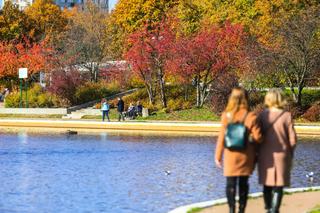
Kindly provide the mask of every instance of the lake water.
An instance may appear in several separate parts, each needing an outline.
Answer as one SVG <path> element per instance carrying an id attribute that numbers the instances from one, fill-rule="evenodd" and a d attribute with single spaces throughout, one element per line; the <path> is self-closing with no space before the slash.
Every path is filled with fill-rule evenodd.
<path id="1" fill-rule="evenodd" d="M 38 135 L 26 133 L 12 134 L 2 133 L 0 137 L 0 181 L 1 185 L 0 198 L 0 213 L 48 213 L 52 212 L 67 213 L 97 212 L 120 213 L 164 213 L 174 208 L 182 205 L 224 197 L 225 180 L 222 175 L 222 171 L 216 168 L 213 161 L 215 142 L 215 137 L 177 137 L 155 136 L 130 136 L 102 134 L 97 136 L 83 135 Z M 292 181 L 292 187 L 308 186 L 309 184 L 305 176 L 310 170 L 316 173 L 315 185 L 320 185 L 320 144 L 319 140 L 312 139 L 306 142 L 300 142 L 297 149 Z M 256 175 L 252 175 L 250 192 L 262 191 L 257 182 Z M 165 171 L 171 171 L 169 176 Z"/>

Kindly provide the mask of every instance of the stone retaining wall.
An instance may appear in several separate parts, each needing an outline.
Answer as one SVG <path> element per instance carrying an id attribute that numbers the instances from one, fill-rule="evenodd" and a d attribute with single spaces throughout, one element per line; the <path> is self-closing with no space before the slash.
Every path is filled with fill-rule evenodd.
<path id="1" fill-rule="evenodd" d="M 0 108 L 0 114 L 22 114 L 39 115 L 47 115 L 60 114 L 62 115 L 67 114 L 67 108 Z"/>

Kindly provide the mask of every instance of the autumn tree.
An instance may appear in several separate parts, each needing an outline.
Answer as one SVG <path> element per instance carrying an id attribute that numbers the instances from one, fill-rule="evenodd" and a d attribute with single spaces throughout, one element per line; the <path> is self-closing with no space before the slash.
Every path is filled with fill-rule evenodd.
<path id="1" fill-rule="evenodd" d="M 47 71 L 51 70 L 52 66 L 54 66 L 54 60 L 51 58 L 53 50 L 47 47 L 44 41 L 38 44 L 34 43 L 31 43 L 27 41 L 17 43 L 13 42 L 1 42 L 0 45 L 0 78 L 17 78 L 17 73 L 19 68 L 24 67 L 28 68 L 28 73 L 31 75 L 35 74 L 41 71 Z"/>
<path id="2" fill-rule="evenodd" d="M 297 0 L 293 1 L 283 0 L 235 0 L 231 1 L 211 0 L 179 0 L 179 10 L 178 15 L 182 21 L 182 25 L 190 29 L 195 28 L 203 23 L 222 24 L 227 21 L 243 25 L 246 30 L 257 37 L 260 42 L 266 42 L 272 33 L 272 27 L 280 24 L 282 19 L 298 13 L 300 11 L 306 10 L 309 6 L 315 6 L 319 4 L 319 0 Z"/>
<path id="3" fill-rule="evenodd" d="M 29 37 L 32 32 L 30 30 L 31 27 L 29 21 L 28 17 L 24 14 L 24 12 L 19 10 L 19 8 L 10 1 L 5 1 L 5 2 L 4 6 L 0 12 L 0 40 L 3 41 L 19 40 L 21 41 L 23 37 Z"/>
<path id="4" fill-rule="evenodd" d="M 302 90 L 308 85 L 308 81 L 314 77 L 320 68 L 320 8 L 316 7 L 299 13 L 298 15 L 295 15 L 283 20 L 280 26 L 274 29 L 272 39 L 269 43 L 275 44 L 267 47 L 273 63 L 270 64 L 269 69 L 283 74 L 286 80 L 286 85 L 290 87 L 294 99 L 298 105 L 301 105 Z"/>
<path id="5" fill-rule="evenodd" d="M 223 28 L 214 27 L 206 28 L 201 31 L 193 37 L 181 37 L 177 42 L 175 48 L 172 49 L 172 60 L 168 62 L 168 66 L 174 71 L 190 81 L 192 81 L 196 89 L 196 105 L 201 108 L 209 96 L 212 85 L 219 75 L 235 70 L 240 67 L 240 62 L 243 63 L 244 55 L 242 48 L 244 44 L 243 40 L 245 35 L 241 26 L 237 25 L 226 24 Z"/>
<path id="6" fill-rule="evenodd" d="M 192 34 L 200 30 L 201 28 L 201 24 L 204 14 L 205 14 L 204 7 L 202 7 L 193 0 L 180 0 L 177 9 L 177 17 L 179 18 L 180 22 L 180 27 L 183 34 L 188 35 Z"/>
<path id="7" fill-rule="evenodd" d="M 59 44 L 61 50 L 64 56 L 68 58 L 73 64 L 78 66 L 86 70 L 90 73 L 92 81 L 97 81 L 99 75 L 98 73 L 100 64 L 109 59 L 108 54 L 106 50 L 110 42 L 110 40 L 106 30 L 106 24 L 105 22 L 107 14 L 99 9 L 94 3 L 88 2 L 84 10 L 83 11 L 77 10 L 73 10 L 74 13 L 71 19 L 67 30 L 64 35 Z"/>
<path id="8" fill-rule="evenodd" d="M 142 28 L 147 24 L 151 26 L 155 23 L 162 21 L 166 17 L 168 12 L 177 5 L 179 0 L 119 0 L 115 8 L 112 12 L 111 16 L 110 21 L 107 29 L 111 32 L 110 34 L 112 37 L 111 52 L 113 52 L 115 58 L 121 58 L 123 54 L 128 49 L 125 49 L 128 36 L 132 33 Z"/>
<path id="9" fill-rule="evenodd" d="M 147 25 L 141 30 L 134 33 L 130 36 L 129 42 L 132 46 L 126 54 L 125 58 L 129 63 L 132 67 L 133 72 L 135 72 L 143 81 L 145 85 L 149 95 L 150 104 L 154 104 L 155 98 L 155 92 L 156 84 L 158 85 L 161 101 L 163 107 L 167 107 L 167 100 L 165 90 L 166 65 L 168 60 L 170 60 L 170 50 L 173 46 L 175 40 L 175 36 L 174 31 L 171 26 L 169 21 L 163 21 L 152 27 Z"/>
<path id="10" fill-rule="evenodd" d="M 51 0 L 36 0 L 32 5 L 26 8 L 25 13 L 31 21 L 33 27 L 34 35 L 32 39 L 36 41 L 40 41 L 46 38 L 46 39 L 52 43 L 56 42 L 59 38 L 59 35 L 64 31 L 66 26 L 68 22 L 67 15 L 67 11 L 63 11 Z"/>

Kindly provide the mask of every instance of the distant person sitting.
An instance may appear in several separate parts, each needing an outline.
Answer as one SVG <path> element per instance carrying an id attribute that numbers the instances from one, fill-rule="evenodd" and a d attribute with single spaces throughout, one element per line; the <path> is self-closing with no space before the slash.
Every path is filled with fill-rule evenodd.
<path id="1" fill-rule="evenodd" d="M 106 116 L 108 120 L 108 122 L 110 122 L 109 113 L 110 107 L 105 98 L 103 98 L 101 102 L 102 119 L 103 122 L 105 119 Z"/>
<path id="2" fill-rule="evenodd" d="M 124 102 L 120 96 L 118 99 L 117 107 L 118 115 L 118 121 L 120 121 L 122 119 L 124 122 L 124 114 L 123 116 L 124 108 Z"/>
<path id="3" fill-rule="evenodd" d="M 133 103 L 130 103 L 128 110 L 126 114 L 128 118 L 133 119 L 136 117 L 135 111 L 135 107 Z"/>
<path id="4" fill-rule="evenodd" d="M 139 102 L 141 101 L 137 101 L 137 106 L 136 104 L 135 111 L 137 116 L 142 116 L 142 111 L 143 107 L 141 103 Z"/>
<path id="5" fill-rule="evenodd" d="M 3 102 L 4 102 L 5 98 L 9 95 L 10 92 L 8 88 L 3 89 L 5 90 L 0 94 L 0 101 Z"/>

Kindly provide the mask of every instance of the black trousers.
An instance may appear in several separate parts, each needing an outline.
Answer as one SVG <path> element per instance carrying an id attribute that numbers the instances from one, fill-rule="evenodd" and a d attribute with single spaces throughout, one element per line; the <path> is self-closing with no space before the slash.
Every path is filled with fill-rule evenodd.
<path id="1" fill-rule="evenodd" d="M 249 189 L 249 184 L 248 182 L 249 176 L 238 176 L 234 177 L 227 177 L 226 194 L 228 202 L 229 208 L 234 211 L 236 202 L 235 196 L 236 198 L 237 187 L 239 191 L 239 208 L 240 212 L 244 212 L 247 202 L 248 195 Z"/>
<path id="2" fill-rule="evenodd" d="M 124 121 L 124 117 L 123 112 L 119 112 L 118 110 L 118 121 L 122 120 L 123 121 Z"/>

